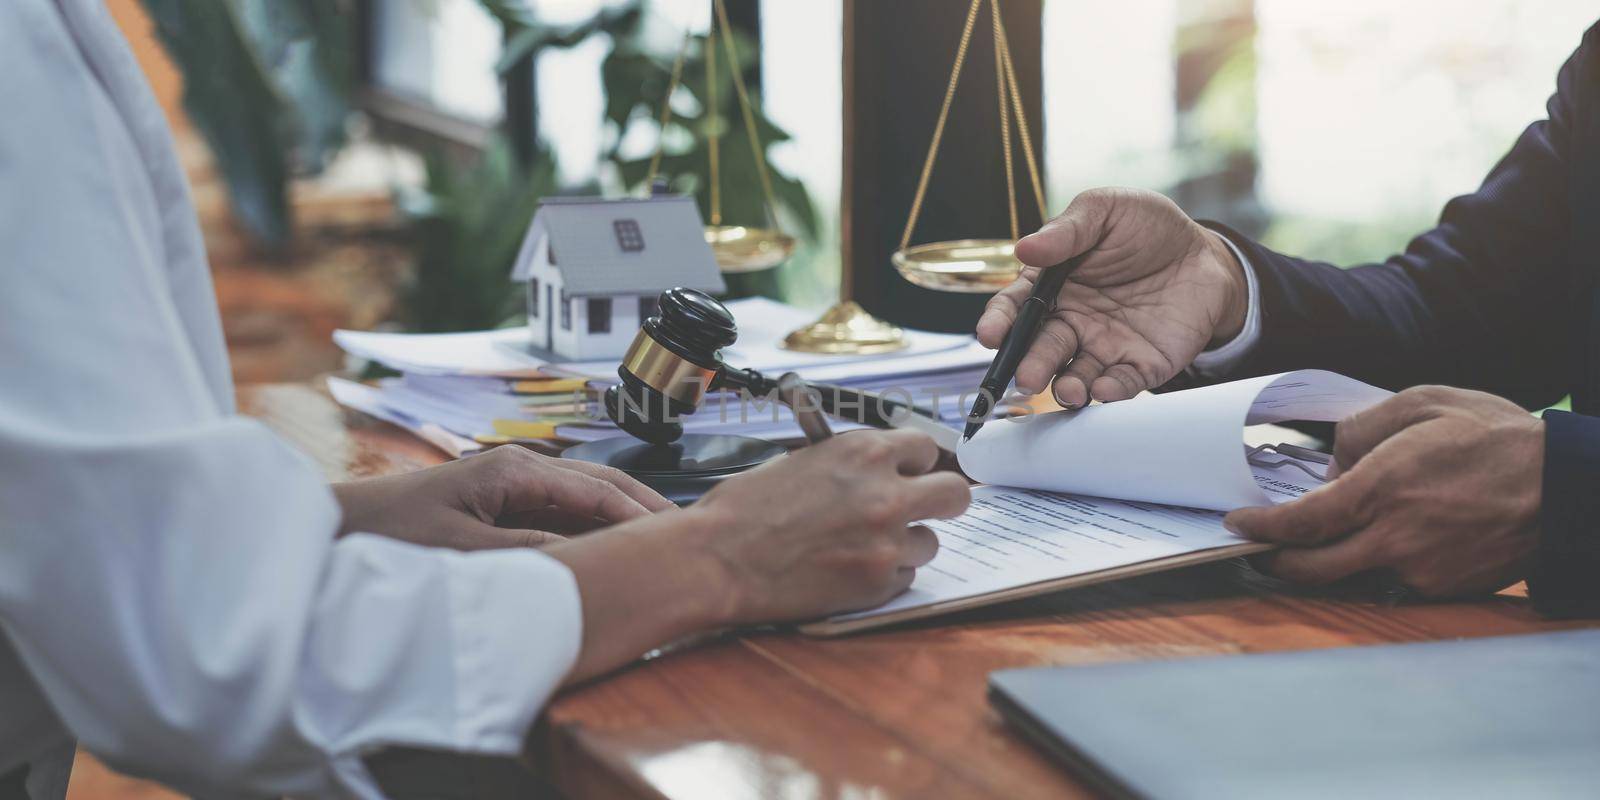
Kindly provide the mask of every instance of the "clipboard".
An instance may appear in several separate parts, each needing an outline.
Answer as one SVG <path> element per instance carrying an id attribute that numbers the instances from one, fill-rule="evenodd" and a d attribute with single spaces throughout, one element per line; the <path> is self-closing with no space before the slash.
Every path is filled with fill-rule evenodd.
<path id="1" fill-rule="evenodd" d="M 953 599 L 877 615 L 840 620 L 826 619 L 800 625 L 798 629 L 802 634 L 819 637 L 837 636 L 1019 600 L 1028 599 L 1061 591 L 1256 554 L 1276 549 L 1277 544 L 1242 541 L 1238 544 L 1204 549 L 1103 569 L 1078 573 L 1016 586 L 963 598 Z M 1271 467 L 1291 466 L 1321 481 L 1325 481 L 1326 466 L 1319 475 L 1315 465 L 1331 465 L 1332 459 L 1328 454 L 1286 443 L 1245 447 L 1248 462 L 1253 465 Z"/>
<path id="2" fill-rule="evenodd" d="M 1203 550 L 1102 570 L 1033 583 L 984 594 L 907 609 L 882 615 L 837 621 L 825 620 L 799 625 L 798 629 L 802 634 L 823 638 L 837 636 L 1044 595 L 1066 590 L 1099 584 L 1201 564 L 1246 556 L 1275 549 L 1275 544 L 1250 542 L 1232 546 Z"/>

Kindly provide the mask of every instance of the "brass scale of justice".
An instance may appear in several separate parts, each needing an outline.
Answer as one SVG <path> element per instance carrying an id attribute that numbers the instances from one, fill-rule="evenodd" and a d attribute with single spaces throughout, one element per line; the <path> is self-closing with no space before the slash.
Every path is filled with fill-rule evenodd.
<path id="1" fill-rule="evenodd" d="M 898 272 L 911 283 L 937 291 L 992 294 L 1012 282 L 1022 268 L 1012 253 L 1019 229 L 1011 130 L 1013 113 L 1041 219 L 1046 210 L 1042 183 L 1008 43 L 997 0 L 972 0 L 900 245 L 891 260 Z M 563 456 L 620 467 L 675 500 L 691 500 L 722 477 L 748 469 L 785 452 L 781 445 L 738 435 L 684 434 L 680 417 L 697 409 L 707 390 L 733 389 L 760 396 L 775 395 L 792 408 L 809 438 L 827 436 L 827 423 L 815 409 L 858 408 L 860 422 L 887 428 L 893 415 L 920 410 L 848 388 L 805 383 L 791 372 L 777 379 L 722 363 L 718 349 L 733 344 L 738 334 L 731 315 L 716 301 L 695 291 L 672 290 L 663 294 L 660 315 L 647 321 L 618 372 L 623 383 L 607 391 L 604 402 L 608 415 L 633 438 L 621 437 L 573 446 Z M 911 244 L 979 12 L 987 1 L 991 7 L 1002 151 L 1007 181 L 1011 240 L 971 239 Z M 725 52 L 761 183 L 768 228 L 722 224 L 718 130 L 708 139 L 710 222 L 704 232 L 723 273 L 744 273 L 771 269 L 785 262 L 795 250 L 795 239 L 780 230 L 770 178 L 747 89 L 737 62 L 724 0 L 713 0 L 714 16 L 706 38 L 707 105 L 714 113 L 717 39 Z M 817 322 L 790 333 L 781 345 L 797 352 L 832 354 L 877 354 L 898 351 L 908 344 L 900 328 L 870 316 L 860 305 L 846 298 L 826 311 Z M 679 86 L 692 35 L 686 32 L 661 106 L 660 129 L 664 132 L 671 117 L 670 101 Z M 645 185 L 655 184 L 665 142 L 659 140 Z"/>

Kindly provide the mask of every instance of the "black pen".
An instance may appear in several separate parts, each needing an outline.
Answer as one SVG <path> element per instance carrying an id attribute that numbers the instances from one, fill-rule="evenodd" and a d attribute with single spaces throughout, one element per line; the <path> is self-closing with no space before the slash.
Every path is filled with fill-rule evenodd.
<path id="1" fill-rule="evenodd" d="M 1066 278 L 1075 271 L 1087 255 L 1087 251 L 1052 267 L 1042 270 L 1035 283 L 1033 291 L 1020 307 L 1011 328 L 1000 345 L 996 355 L 980 384 L 976 398 L 967 418 L 963 440 L 969 440 L 982 426 L 993 405 L 1014 378 L 1017 367 L 1034 342 L 1044 320 L 1053 309 L 1055 301 Z"/>

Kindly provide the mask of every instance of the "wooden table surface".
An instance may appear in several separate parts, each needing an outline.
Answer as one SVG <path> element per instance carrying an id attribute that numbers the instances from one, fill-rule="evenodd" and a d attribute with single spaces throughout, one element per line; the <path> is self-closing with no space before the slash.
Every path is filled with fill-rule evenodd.
<path id="1" fill-rule="evenodd" d="M 1519 587 L 1479 601 L 1390 606 L 1358 592 L 1337 596 L 1292 591 L 1236 562 L 1225 562 L 1024 601 L 843 639 L 817 640 L 782 631 L 753 632 L 682 647 L 557 697 L 529 740 L 528 759 L 572 797 L 725 798 L 1075 797 L 1091 795 L 1083 784 L 1045 759 L 997 717 L 984 700 L 987 673 L 1001 668 L 1156 659 L 1486 636 L 1574 627 L 1539 620 Z M 321 392 L 299 384 L 245 389 L 240 402 L 314 457 L 333 479 L 383 474 L 438 463 L 444 456 L 395 427 L 341 411 Z"/>

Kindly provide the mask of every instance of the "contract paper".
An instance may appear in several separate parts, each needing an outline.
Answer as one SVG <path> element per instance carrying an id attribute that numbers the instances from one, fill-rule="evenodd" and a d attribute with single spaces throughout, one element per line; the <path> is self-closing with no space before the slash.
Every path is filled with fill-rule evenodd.
<path id="1" fill-rule="evenodd" d="M 1382 401 L 1392 393 L 1330 371 L 1302 370 L 1169 393 L 1144 395 L 1131 400 L 989 423 L 976 436 L 958 447 L 957 454 L 964 473 L 983 483 L 1226 511 L 1242 507 L 1263 505 L 1288 499 L 1280 493 L 1268 493 L 1256 482 L 1241 446 L 1245 426 L 1294 420 L 1336 421 Z"/>
<path id="2" fill-rule="evenodd" d="M 973 598 L 1052 580 L 1093 573 L 1195 552 L 1247 543 L 1222 527 L 1223 512 L 996 486 L 975 487 L 969 511 L 955 519 L 924 522 L 939 536 L 940 550 L 933 561 L 919 569 L 911 588 L 880 608 L 833 617 L 829 622 L 844 622 Z M 1253 481 L 1286 498 L 1296 497 L 1321 483 L 1286 463 L 1276 467 L 1254 467 Z"/>
<path id="3" fill-rule="evenodd" d="M 837 625 L 892 615 L 913 616 L 918 609 L 979 605 L 985 596 L 1011 596 L 1030 587 L 1247 543 L 1222 525 L 1226 510 L 1290 501 L 1321 485 L 1325 466 L 1277 452 L 1270 458 L 1247 458 L 1245 427 L 1294 420 L 1336 421 L 1384 400 L 1390 393 L 1334 373 L 1310 370 L 1268 376 L 1010 421 L 992 421 L 955 451 L 967 475 L 990 485 L 974 488 L 971 508 L 959 518 L 924 522 L 940 537 L 940 551 L 903 594 L 879 608 L 830 618 L 824 625 Z"/>

